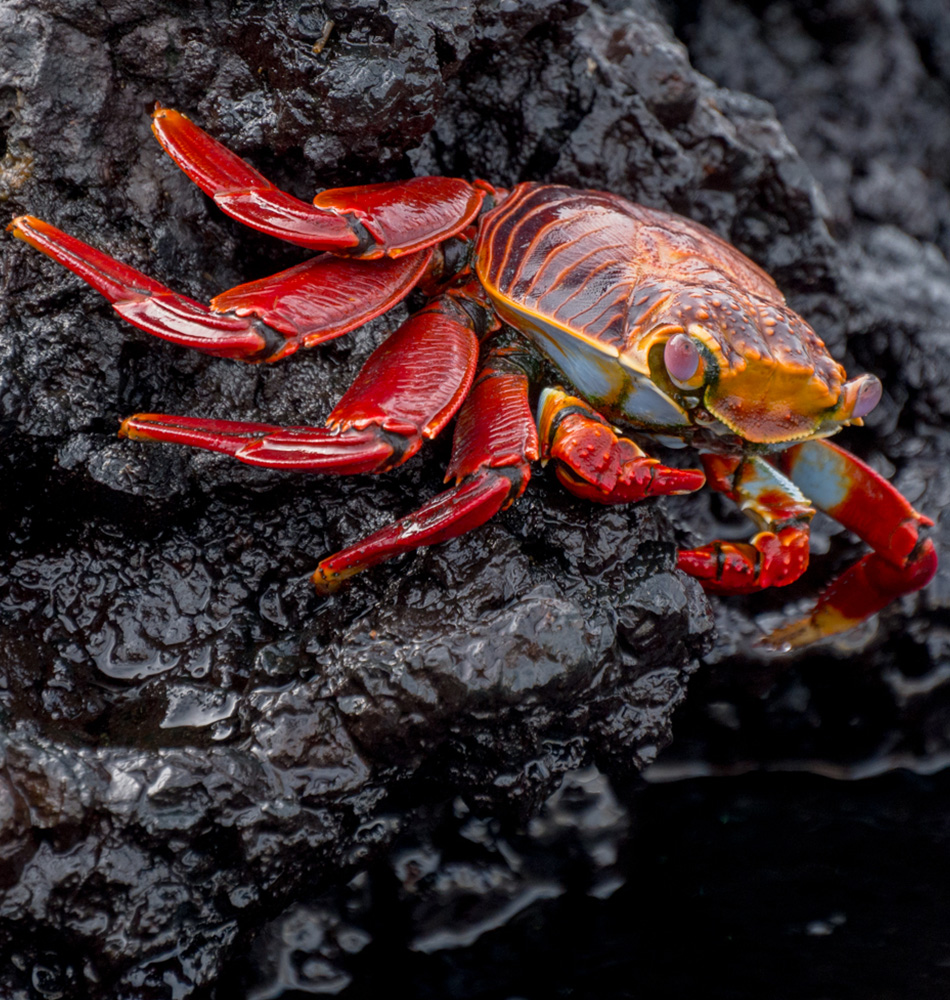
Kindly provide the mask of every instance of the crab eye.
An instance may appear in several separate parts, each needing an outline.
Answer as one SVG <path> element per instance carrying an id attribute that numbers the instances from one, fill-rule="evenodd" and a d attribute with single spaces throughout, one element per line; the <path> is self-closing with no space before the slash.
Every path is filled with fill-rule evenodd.
<path id="1" fill-rule="evenodd" d="M 698 388 L 703 384 L 705 366 L 697 346 L 693 339 L 684 333 L 679 333 L 667 340 L 664 351 L 664 362 L 668 373 L 673 383 L 683 389 Z"/>
<path id="2" fill-rule="evenodd" d="M 852 413 L 852 418 L 862 418 L 872 411 L 880 401 L 882 394 L 882 384 L 875 376 L 865 375 L 859 388 Z"/>

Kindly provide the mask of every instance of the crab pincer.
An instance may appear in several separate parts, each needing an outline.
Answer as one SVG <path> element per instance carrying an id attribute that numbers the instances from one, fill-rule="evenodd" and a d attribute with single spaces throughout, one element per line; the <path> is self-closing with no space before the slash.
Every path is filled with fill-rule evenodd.
<path id="1" fill-rule="evenodd" d="M 544 390 L 539 407 L 539 430 L 542 442 L 542 457 L 556 460 L 556 474 L 562 485 L 575 495 L 597 503 L 612 504 L 635 502 L 650 496 L 686 494 L 700 489 L 705 484 L 705 474 L 701 470 L 672 468 L 647 455 L 635 442 L 622 436 L 583 400 L 555 387 Z"/>

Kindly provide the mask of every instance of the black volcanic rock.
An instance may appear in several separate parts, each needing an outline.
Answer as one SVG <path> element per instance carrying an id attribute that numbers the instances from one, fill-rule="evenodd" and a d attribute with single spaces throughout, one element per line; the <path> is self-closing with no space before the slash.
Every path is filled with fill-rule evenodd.
<path id="1" fill-rule="evenodd" d="M 381 911 L 403 914 L 400 941 L 421 953 L 465 946 L 537 900 L 570 891 L 605 895 L 623 878 L 615 863 L 630 817 L 614 794 L 670 740 L 670 718 L 702 653 L 738 678 L 773 676 L 747 649 L 758 615 L 781 598 L 723 603 L 715 639 L 705 596 L 673 567 L 675 546 L 737 530 L 708 496 L 602 511 L 570 498 L 540 469 L 520 503 L 478 532 L 363 574 L 345 593 L 319 600 L 305 579 L 320 557 L 401 514 L 439 488 L 448 447 L 442 441 L 387 477 L 332 480 L 251 469 L 215 455 L 115 440 L 118 418 L 141 409 L 296 424 L 320 422 L 369 352 L 406 313 L 403 306 L 347 337 L 274 366 L 246 367 L 177 350 L 125 325 L 75 277 L 10 238 L 0 243 L 0 396 L 5 544 L 0 577 L 0 994 L 84 998 L 191 998 L 357 989 Z M 762 263 L 850 369 L 878 372 L 887 387 L 881 410 L 848 444 L 887 469 L 920 508 L 935 515 L 947 503 L 946 290 L 944 203 L 922 175 L 942 164 L 937 137 L 911 157 L 852 133 L 813 157 L 808 112 L 787 112 L 754 71 L 776 57 L 753 14 L 717 3 L 670 12 L 713 85 L 651 5 L 538 0 L 520 4 L 210 3 L 186 12 L 176 3 L 8 2 L 0 10 L 0 194 L 10 217 L 25 211 L 47 219 L 197 298 L 302 260 L 302 252 L 251 232 L 221 215 L 159 150 L 147 127 L 153 101 L 181 109 L 283 187 L 304 199 L 322 187 L 439 172 L 509 184 L 528 178 L 602 188 L 703 221 Z M 946 634 L 936 620 L 949 592 L 944 579 L 883 615 L 866 664 L 900 647 L 923 675 L 946 659 Z M 907 128 L 939 124 L 942 78 L 907 46 L 900 50 L 927 108 Z M 815 568 L 830 575 L 857 551 L 838 537 Z M 934 35 L 919 3 L 902 37 Z M 859 183 L 839 174 L 858 154 Z M 741 61 L 725 47 L 752 37 Z M 825 30 L 808 7 L 808 38 Z"/>

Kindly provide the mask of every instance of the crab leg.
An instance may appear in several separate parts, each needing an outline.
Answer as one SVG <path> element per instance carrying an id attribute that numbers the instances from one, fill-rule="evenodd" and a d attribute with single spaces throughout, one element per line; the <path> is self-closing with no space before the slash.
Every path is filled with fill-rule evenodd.
<path id="1" fill-rule="evenodd" d="M 717 541 L 695 549 L 678 552 L 678 567 L 698 579 L 707 591 L 723 594 L 748 594 L 767 587 L 788 585 L 798 578 L 809 565 L 809 524 L 815 510 L 794 484 L 761 457 L 731 458 L 703 453 L 702 458 L 711 486 L 727 495 L 764 528 L 748 544 Z"/>
<path id="2" fill-rule="evenodd" d="M 846 450 L 822 439 L 792 446 L 777 459 L 783 469 L 812 499 L 815 505 L 860 537 L 875 550 L 855 563 L 826 588 L 810 615 L 773 632 L 763 640 L 774 647 L 798 647 L 852 628 L 903 595 L 919 590 L 934 577 L 938 561 L 932 541 L 921 536 L 921 529 L 934 523 L 920 513 L 889 483 Z"/>
<path id="3" fill-rule="evenodd" d="M 699 470 L 684 470 L 668 467 L 649 457 L 633 441 L 619 436 L 607 422 L 582 399 L 569 395 L 560 388 L 548 388 L 540 395 L 538 423 L 543 457 L 557 459 L 556 473 L 562 485 L 577 496 L 600 503 L 626 503 L 657 495 L 673 495 L 694 492 L 705 483 L 705 474 Z"/>
<path id="4" fill-rule="evenodd" d="M 250 227 L 298 245 L 362 257 L 397 256 L 428 247 L 461 231 L 477 216 L 488 185 L 477 187 L 459 179 L 426 177 L 397 182 L 326 190 L 317 195 L 312 206 L 278 189 L 260 173 L 177 111 L 158 106 L 152 114 L 152 130 L 171 159 L 227 214 Z"/>
<path id="5" fill-rule="evenodd" d="M 530 462 L 538 458 L 537 434 L 528 403 L 528 377 L 499 352 L 491 352 L 459 414 L 446 481 L 454 476 L 457 484 L 428 502 L 415 512 L 378 531 L 362 541 L 323 560 L 312 578 L 319 592 L 332 592 L 343 579 L 403 552 L 451 539 L 480 525 L 516 500 L 523 492 L 530 478 Z"/>
<path id="6" fill-rule="evenodd" d="M 383 472 L 401 463 L 417 452 L 425 439 L 434 437 L 455 413 L 473 380 L 479 347 L 474 332 L 450 306 L 442 312 L 437 302 L 408 320 L 368 358 L 357 378 L 329 416 L 326 427 L 280 427 L 264 424 L 141 413 L 124 420 L 119 435 L 136 439 L 179 443 L 228 454 L 249 465 L 339 474 Z"/>
<path id="7" fill-rule="evenodd" d="M 13 234 L 73 271 L 104 296 L 121 316 L 135 325 L 168 341 L 213 355 L 254 362 L 278 360 L 303 346 L 310 346 L 341 335 L 379 315 L 404 298 L 423 276 L 431 258 L 431 251 L 361 262 L 325 254 L 267 278 L 237 286 L 213 298 L 209 307 L 177 293 L 135 269 L 32 216 L 22 216 L 9 225 Z"/>

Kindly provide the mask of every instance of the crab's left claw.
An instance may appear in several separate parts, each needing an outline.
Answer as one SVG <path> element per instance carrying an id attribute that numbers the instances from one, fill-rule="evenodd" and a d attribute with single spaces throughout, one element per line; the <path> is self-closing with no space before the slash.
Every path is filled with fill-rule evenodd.
<path id="1" fill-rule="evenodd" d="M 707 591 L 720 594 L 750 594 L 770 587 L 788 586 L 807 569 L 809 557 L 809 523 L 815 513 L 813 507 L 791 480 L 780 473 L 761 456 L 755 455 L 740 458 L 706 453 L 701 456 L 710 485 L 731 498 L 763 529 L 749 542 L 716 541 L 695 549 L 681 550 L 678 554 L 678 567 L 699 580 Z"/>
<path id="2" fill-rule="evenodd" d="M 809 616 L 773 631 L 760 642 L 779 650 L 801 647 L 855 627 L 897 599 L 925 587 L 936 573 L 938 558 L 931 539 L 923 537 L 920 530 L 934 523 L 919 512 L 888 482 L 847 451 L 823 439 L 794 446 L 782 454 L 779 461 L 785 472 L 818 506 L 875 549 L 829 584 Z"/>

